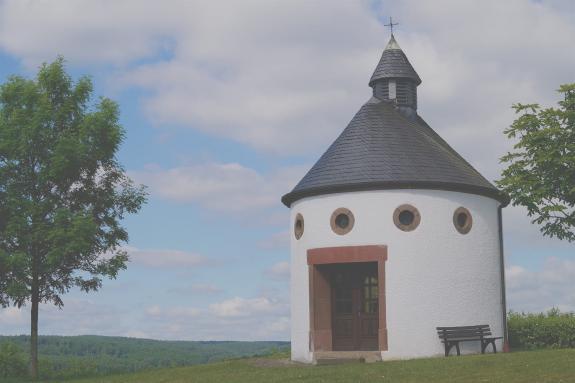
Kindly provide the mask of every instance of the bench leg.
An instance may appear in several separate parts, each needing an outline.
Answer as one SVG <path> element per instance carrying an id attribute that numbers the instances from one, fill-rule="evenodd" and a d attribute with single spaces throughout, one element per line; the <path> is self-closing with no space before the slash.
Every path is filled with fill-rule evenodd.
<path id="1" fill-rule="evenodd" d="M 453 344 L 448 343 L 450 342 L 445 342 L 445 357 L 448 357 L 449 355 L 450 349 L 452 348 Z"/>
<path id="2" fill-rule="evenodd" d="M 448 357 L 451 349 L 455 346 L 457 353 L 458 357 L 460 354 L 459 342 L 448 342 L 446 343 L 445 344 L 445 356 Z"/>
<path id="3" fill-rule="evenodd" d="M 481 353 L 484 354 L 487 347 L 491 344 L 493 349 L 493 353 L 494 353 L 498 352 L 496 350 L 495 340 L 489 340 L 487 341 L 482 341 L 481 349 Z"/>

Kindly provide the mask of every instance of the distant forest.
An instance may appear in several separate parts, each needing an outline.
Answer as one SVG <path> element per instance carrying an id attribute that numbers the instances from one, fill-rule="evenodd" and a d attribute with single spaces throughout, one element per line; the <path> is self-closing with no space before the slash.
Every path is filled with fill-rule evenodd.
<path id="1" fill-rule="evenodd" d="M 40 336 L 39 341 L 40 369 L 42 377 L 49 378 L 62 378 L 74 376 L 101 375 L 116 373 L 133 372 L 146 369 L 169 367 L 186 366 L 211 362 L 225 359 L 269 354 L 289 350 L 290 342 L 270 341 L 249 342 L 217 341 L 163 341 L 133 338 L 94 336 Z M 10 343 L 17 346 L 23 354 L 28 352 L 30 340 L 29 336 L 0 336 L 0 345 Z"/>

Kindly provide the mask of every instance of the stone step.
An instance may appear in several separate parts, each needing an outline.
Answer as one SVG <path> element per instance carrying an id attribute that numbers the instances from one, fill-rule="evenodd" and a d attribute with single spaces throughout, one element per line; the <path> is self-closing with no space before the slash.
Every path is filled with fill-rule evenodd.
<path id="1" fill-rule="evenodd" d="M 317 365 L 326 365 L 348 363 L 357 363 L 362 362 L 369 363 L 382 361 L 381 354 L 379 351 L 322 351 L 318 352 L 314 352 L 314 363 Z"/>

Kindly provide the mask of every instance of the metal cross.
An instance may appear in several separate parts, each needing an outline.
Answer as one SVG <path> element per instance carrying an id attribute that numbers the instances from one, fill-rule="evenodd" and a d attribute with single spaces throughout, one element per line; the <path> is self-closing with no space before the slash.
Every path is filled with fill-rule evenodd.
<path id="1" fill-rule="evenodd" d="M 393 35 L 393 28 L 394 26 L 400 24 L 398 23 L 393 23 L 391 15 L 389 19 L 389 24 L 384 24 L 384 26 L 388 26 L 390 27 L 391 35 Z"/>

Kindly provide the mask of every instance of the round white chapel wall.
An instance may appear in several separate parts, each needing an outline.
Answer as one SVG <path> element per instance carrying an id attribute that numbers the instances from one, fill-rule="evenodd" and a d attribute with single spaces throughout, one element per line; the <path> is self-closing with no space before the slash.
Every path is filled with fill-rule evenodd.
<path id="1" fill-rule="evenodd" d="M 495 336 L 503 336 L 501 294 L 497 201 L 488 197 L 456 192 L 428 190 L 384 190 L 333 194 L 304 198 L 291 205 L 291 271 L 292 359 L 311 363 L 313 356 L 309 349 L 309 335 L 310 325 L 307 250 L 312 248 L 366 245 L 387 245 L 388 257 L 385 268 L 386 312 L 389 349 L 381 354 L 384 359 L 419 357 L 443 354 L 443 349 L 436 332 L 436 326 L 489 324 Z M 397 228 L 393 221 L 393 211 L 401 204 L 412 204 L 421 213 L 421 222 L 414 231 L 404 232 Z M 331 230 L 330 218 L 334 210 L 343 207 L 351 210 L 356 220 L 353 229 L 347 235 L 338 235 Z M 453 212 L 461 206 L 469 210 L 474 224 L 468 234 L 460 234 L 453 225 Z M 305 222 L 305 229 L 302 237 L 297 241 L 292 233 L 296 213 L 301 213 Z M 474 342 L 464 342 L 461 351 L 480 352 L 479 345 Z M 498 351 L 502 350 L 502 342 L 497 342 Z"/>

